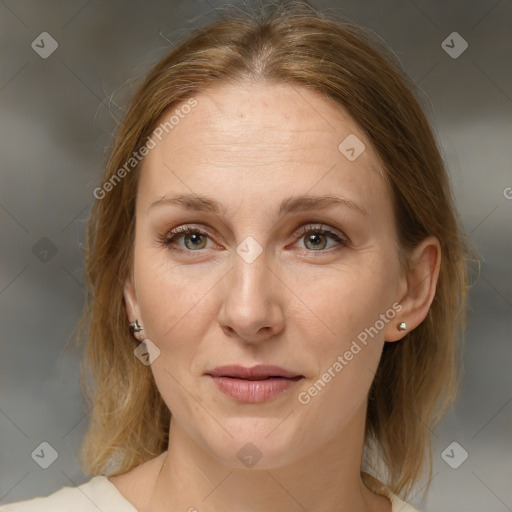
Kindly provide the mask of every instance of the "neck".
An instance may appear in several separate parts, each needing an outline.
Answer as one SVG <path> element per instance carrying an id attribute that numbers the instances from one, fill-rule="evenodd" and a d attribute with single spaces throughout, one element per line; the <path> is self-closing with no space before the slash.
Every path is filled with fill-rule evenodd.
<path id="1" fill-rule="evenodd" d="M 303 511 L 314 512 L 360 512 L 391 511 L 390 503 L 386 498 L 376 495 L 366 488 L 361 479 L 360 470 L 364 437 L 364 408 L 362 408 L 345 427 L 340 435 L 326 442 L 314 452 L 297 459 L 291 464 L 270 469 L 257 469 L 257 463 L 252 469 L 241 469 L 228 466 L 215 458 L 188 435 L 175 420 L 171 418 L 168 449 L 161 457 L 162 462 L 155 484 L 149 510 L 159 512 L 187 511 L 192 512 L 217 512 L 223 510 L 243 510 L 247 512 L 267 512 L 272 509 L 287 512 Z"/>

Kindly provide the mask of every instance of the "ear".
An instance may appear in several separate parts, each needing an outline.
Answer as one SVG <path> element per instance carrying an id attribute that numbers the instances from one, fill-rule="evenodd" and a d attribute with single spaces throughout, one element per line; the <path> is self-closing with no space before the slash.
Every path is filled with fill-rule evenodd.
<path id="1" fill-rule="evenodd" d="M 125 280 L 123 292 L 125 302 L 126 310 L 129 322 L 137 320 L 143 325 L 141 319 L 139 307 L 134 285 L 133 284 L 133 279 L 131 275 L 128 275 Z"/>
<path id="2" fill-rule="evenodd" d="M 435 295 L 440 268 L 441 258 L 441 248 L 438 238 L 430 235 L 422 241 L 412 252 L 409 259 L 410 263 L 405 278 L 404 291 L 399 302 L 402 308 L 396 315 L 394 321 L 388 324 L 385 335 L 385 341 L 398 341 L 423 322 L 427 315 Z M 397 325 L 404 321 L 407 326 L 406 330 L 400 331 Z"/>

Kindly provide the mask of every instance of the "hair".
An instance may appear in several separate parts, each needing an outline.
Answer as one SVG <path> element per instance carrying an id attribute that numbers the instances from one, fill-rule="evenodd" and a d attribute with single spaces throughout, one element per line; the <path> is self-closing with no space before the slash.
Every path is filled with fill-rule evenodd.
<path id="1" fill-rule="evenodd" d="M 103 176 L 104 196 L 94 202 L 88 220 L 86 238 L 86 273 L 88 288 L 79 337 L 87 346 L 81 366 L 83 394 L 91 408 L 90 423 L 81 446 L 81 467 L 89 474 L 121 474 L 167 450 L 171 414 L 156 386 L 150 367 L 141 364 L 132 352 L 137 345 L 130 330 L 123 295 L 123 285 L 132 268 L 136 197 L 140 163 L 120 178 L 119 170 L 143 147 L 163 113 L 217 84 L 289 84 L 320 92 L 327 101 L 346 110 L 366 134 L 379 157 L 391 195 L 397 232 L 397 250 L 402 265 L 407 268 L 409 252 L 430 234 L 439 239 L 442 255 L 435 297 L 425 320 L 400 342 L 384 344 L 381 359 L 368 395 L 363 462 L 364 469 L 379 474 L 391 491 L 405 499 L 427 470 L 428 481 L 432 474 L 431 432 L 458 395 L 462 373 L 461 354 L 466 311 L 468 244 L 461 231 L 447 173 L 431 127 L 414 91 L 416 87 L 403 71 L 397 58 L 374 33 L 336 14 L 319 13 L 304 1 L 286 1 L 263 6 L 257 14 L 231 8 L 202 28 L 197 28 L 151 69 L 136 92 L 118 131 Z"/>

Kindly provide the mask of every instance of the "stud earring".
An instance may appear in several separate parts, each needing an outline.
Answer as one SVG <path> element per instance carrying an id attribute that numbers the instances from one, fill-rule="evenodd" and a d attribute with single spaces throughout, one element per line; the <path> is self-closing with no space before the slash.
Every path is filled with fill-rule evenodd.
<path id="1" fill-rule="evenodd" d="M 142 333 L 140 332 L 144 329 L 143 328 L 138 322 L 138 320 L 134 320 L 136 321 L 130 323 L 129 325 L 135 338 L 137 338 L 140 342 L 144 341 L 144 337 Z"/>
<path id="2" fill-rule="evenodd" d="M 407 330 L 407 326 L 405 322 L 400 322 L 397 327 L 399 331 L 403 331 Z"/>
<path id="3" fill-rule="evenodd" d="M 134 334 L 141 331 L 143 328 L 143 327 L 139 325 L 137 318 L 134 322 L 132 322 L 129 324 L 130 328 Z"/>

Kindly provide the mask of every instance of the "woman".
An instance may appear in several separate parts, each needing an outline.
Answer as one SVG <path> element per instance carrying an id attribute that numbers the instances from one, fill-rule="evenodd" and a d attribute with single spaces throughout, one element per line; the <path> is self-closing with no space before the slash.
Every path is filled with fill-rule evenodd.
<path id="1" fill-rule="evenodd" d="M 88 222 L 87 275 L 91 297 L 85 320 L 88 329 L 84 390 L 92 406 L 90 426 L 82 447 L 82 468 L 94 478 L 77 488 L 64 488 L 51 495 L 2 507 L 4 511 L 58 510 L 179 511 L 238 510 L 404 512 L 417 510 L 404 501 L 418 483 L 427 484 L 432 471 L 430 432 L 455 397 L 459 369 L 457 343 L 463 325 L 466 288 L 466 246 L 459 227 L 446 171 L 429 124 L 399 66 L 359 27 L 318 13 L 302 2 L 286 2 L 263 11 L 260 18 L 233 11 L 190 36 L 154 67 L 136 94 L 119 132 Z"/>

